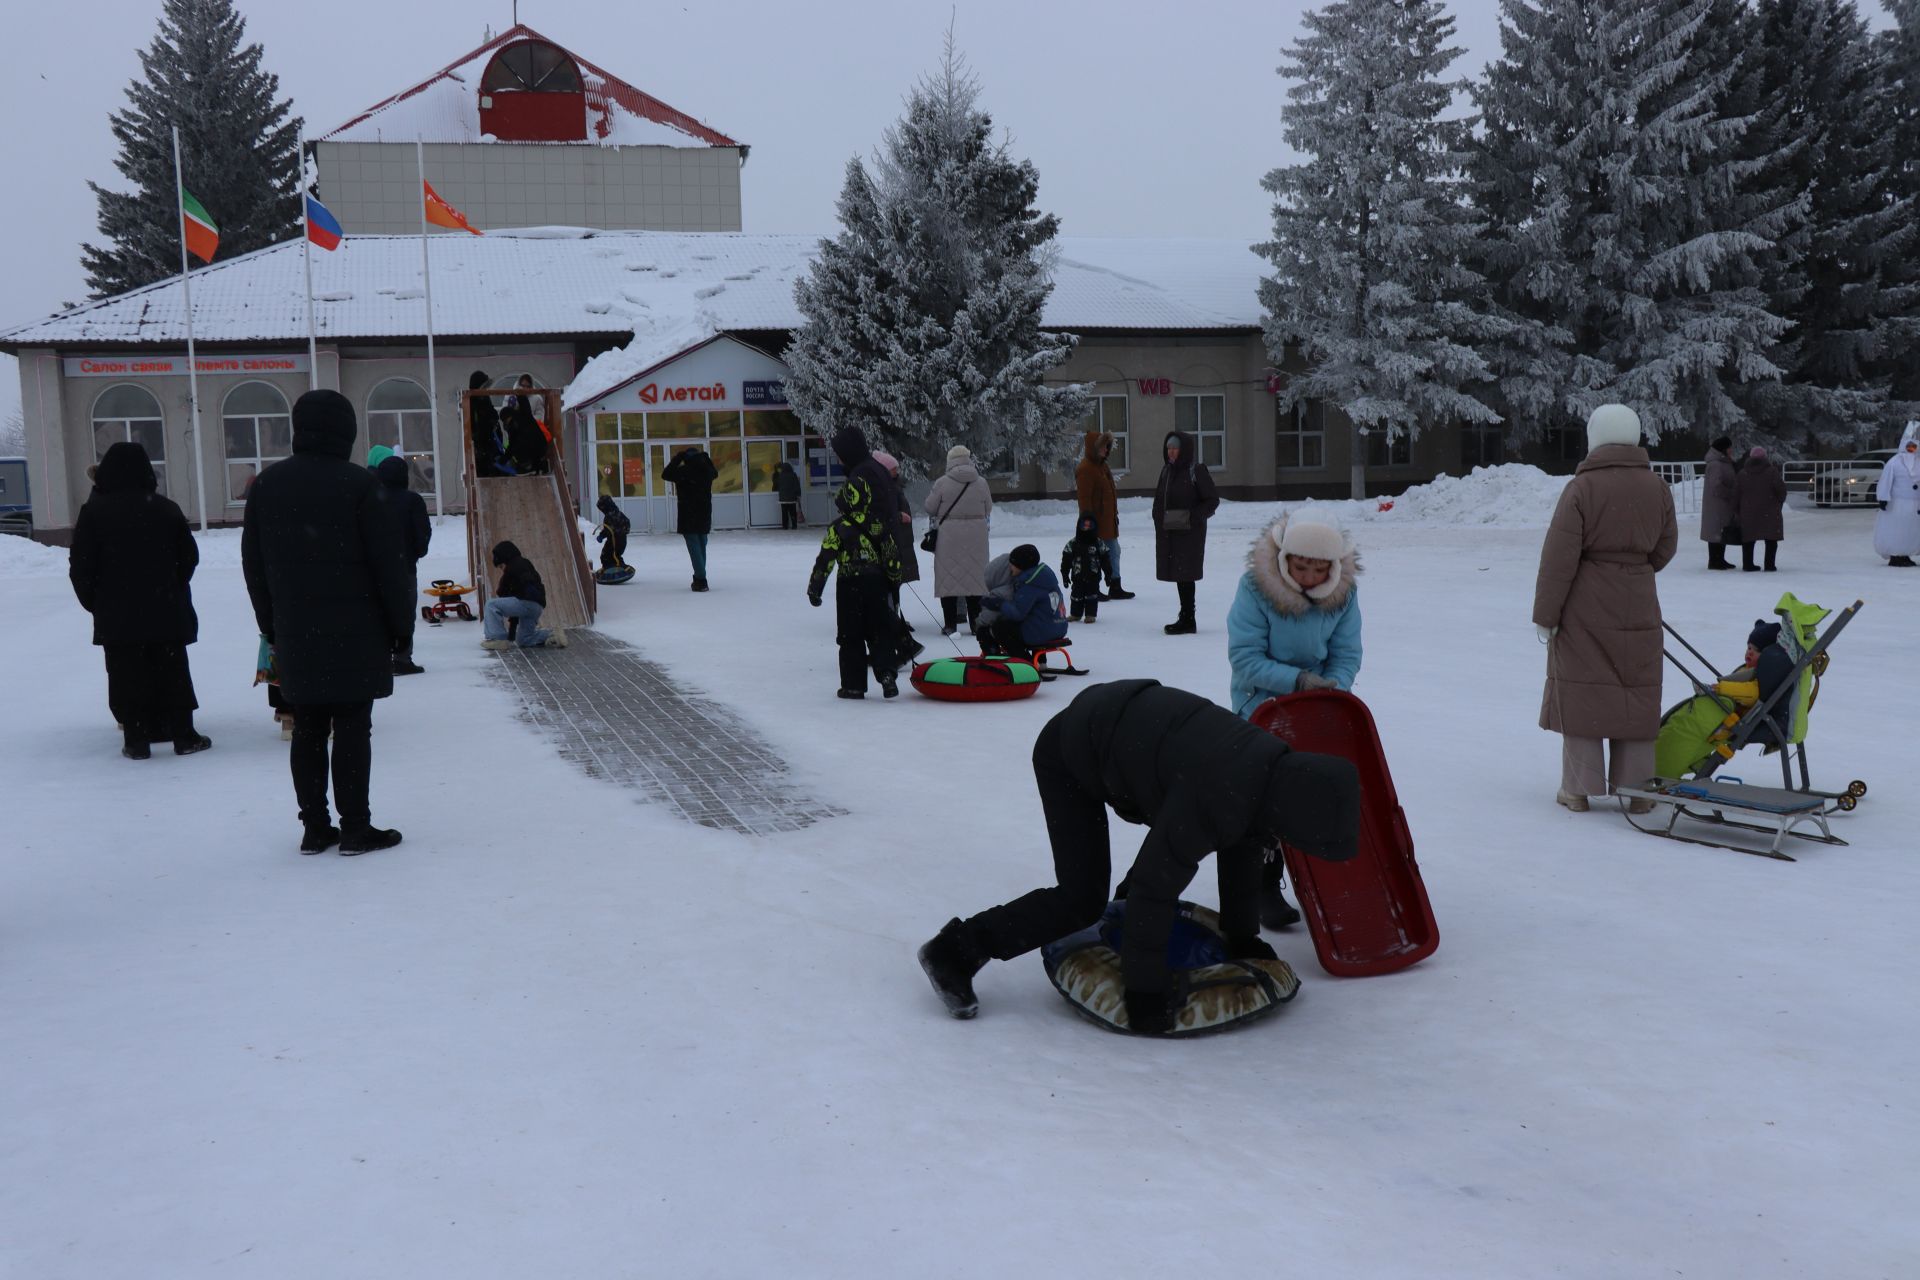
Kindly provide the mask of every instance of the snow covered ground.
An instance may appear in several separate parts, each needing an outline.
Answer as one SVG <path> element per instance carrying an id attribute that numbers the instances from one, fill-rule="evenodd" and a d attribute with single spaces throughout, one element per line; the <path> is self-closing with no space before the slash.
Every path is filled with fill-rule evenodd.
<path id="1" fill-rule="evenodd" d="M 1026 758 L 1033 734 L 1084 682 L 1057 682 L 1028 703 L 983 707 L 834 699 L 832 611 L 804 603 L 812 533 L 717 535 L 708 595 L 693 595 L 678 540 L 635 539 L 636 583 L 602 592 L 602 625 L 732 708 L 795 761 L 796 783 L 852 813 L 776 841 L 700 829 L 564 763 L 487 678 L 475 624 L 421 631 L 420 675 L 375 711 L 375 819 L 406 831 L 399 850 L 357 859 L 300 856 L 283 746 L 250 679 L 255 640 L 230 532 L 204 538 L 194 670 L 213 752 L 133 764 L 118 757 L 100 664 L 56 553 L 0 538 L 7 699 L 0 895 L 1 1276 L 957 1276 L 1288 1272 L 1356 1277 L 1893 1277 L 1920 1274 L 1912 906 L 1920 889 L 1912 680 L 1920 581 L 1872 557 L 1867 514 L 1792 509 L 1778 575 L 1709 574 L 1691 528 L 1660 589 L 1671 621 L 1723 665 L 1780 593 L 1868 607 L 1841 641 L 1814 722 L 1815 780 L 1867 779 L 1873 794 L 1836 826 L 1851 848 L 1802 847 L 1797 865 L 1656 841 L 1607 811 L 1573 816 L 1554 806 L 1558 740 L 1534 727 L 1544 657 L 1528 618 L 1537 544 L 1555 484 L 1509 470 L 1348 513 L 1363 547 L 1366 662 L 1357 689 L 1378 716 L 1442 931 L 1437 955 L 1396 977 L 1338 981 L 1319 971 L 1304 930 L 1272 939 L 1305 980 L 1300 999 L 1263 1025 L 1192 1043 L 1151 1043 L 1104 1034 L 1069 1013 L 1033 957 L 983 973 L 978 1021 L 946 1018 L 911 955 L 939 925 L 1044 882 L 1050 867 Z M 1224 616 L 1247 542 L 1272 506 L 1230 504 L 1213 526 L 1198 637 L 1165 638 L 1173 591 L 1151 581 L 1151 531 L 1137 502 L 1124 515 L 1127 582 L 1142 594 L 1075 635 L 1095 679 L 1146 674 L 1225 700 Z M 1071 528 L 1065 504 L 1027 504 L 998 514 L 995 548 L 1031 538 L 1052 558 Z M 446 522 L 422 576 L 464 576 L 458 522 Z M 1730 770 L 1768 780 L 1771 760 Z"/>

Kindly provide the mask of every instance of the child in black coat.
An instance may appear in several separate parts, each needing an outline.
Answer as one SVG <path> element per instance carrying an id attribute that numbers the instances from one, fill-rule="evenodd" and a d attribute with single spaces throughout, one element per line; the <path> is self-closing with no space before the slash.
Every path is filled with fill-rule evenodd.
<path id="1" fill-rule="evenodd" d="M 1074 538 L 1064 546 L 1059 579 L 1068 587 L 1070 598 L 1069 622 L 1096 622 L 1102 575 L 1111 580 L 1114 576 L 1108 553 L 1098 535 L 1098 519 L 1091 513 L 1083 512 L 1079 517 Z"/>
<path id="2" fill-rule="evenodd" d="M 889 589 L 899 585 L 901 572 L 897 541 L 888 522 L 893 514 L 877 511 L 871 486 L 866 480 L 854 478 L 845 483 L 834 497 L 839 516 L 828 526 L 807 589 L 811 605 L 821 607 L 828 573 L 837 572 L 836 612 L 841 698 L 863 699 L 870 665 L 886 698 L 897 697 L 897 656 L 894 645 L 896 615 L 889 600 Z"/>

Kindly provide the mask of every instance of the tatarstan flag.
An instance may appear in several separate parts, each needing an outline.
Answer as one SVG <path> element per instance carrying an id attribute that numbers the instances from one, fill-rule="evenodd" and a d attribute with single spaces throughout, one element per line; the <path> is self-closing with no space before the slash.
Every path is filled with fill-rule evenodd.
<path id="1" fill-rule="evenodd" d="M 478 236 L 484 233 L 471 226 L 464 215 L 448 203 L 434 191 L 430 183 L 423 182 L 423 195 L 426 221 L 434 225 L 467 231 Z"/>
<path id="2" fill-rule="evenodd" d="M 208 264 L 213 260 L 219 240 L 219 230 L 205 209 L 192 194 L 181 187 L 181 198 L 183 211 L 182 232 L 187 251 Z"/>

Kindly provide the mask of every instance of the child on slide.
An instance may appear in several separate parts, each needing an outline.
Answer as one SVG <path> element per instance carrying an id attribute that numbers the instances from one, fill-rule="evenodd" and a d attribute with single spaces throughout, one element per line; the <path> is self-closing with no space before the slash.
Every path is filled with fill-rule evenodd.
<path id="1" fill-rule="evenodd" d="M 1230 707 L 1244 719 L 1273 697 L 1316 689 L 1350 690 L 1361 666 L 1361 619 L 1357 596 L 1358 552 L 1350 537 L 1338 527 L 1299 513 L 1279 517 L 1254 542 L 1227 621 L 1231 682 Z M 1283 861 L 1275 850 L 1266 864 L 1261 891 L 1261 923 L 1271 930 L 1297 923 L 1299 914 L 1282 893 Z"/>

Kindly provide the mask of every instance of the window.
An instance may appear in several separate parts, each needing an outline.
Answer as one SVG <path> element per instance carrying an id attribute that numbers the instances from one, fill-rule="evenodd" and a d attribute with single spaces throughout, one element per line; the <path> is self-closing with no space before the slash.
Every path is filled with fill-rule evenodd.
<path id="1" fill-rule="evenodd" d="M 152 462 L 161 494 L 168 492 L 165 461 L 166 443 L 161 409 L 158 401 L 150 392 L 139 386 L 124 384 L 110 388 L 95 401 L 92 416 L 95 461 L 98 462 L 111 444 L 126 441 L 141 445 Z"/>
<path id="2" fill-rule="evenodd" d="M 434 490 L 432 424 L 429 398 L 426 392 L 418 383 L 406 378 L 392 378 L 378 384 L 369 395 L 367 414 L 369 448 L 383 445 L 408 459 L 409 487 L 417 492 L 430 493 Z"/>
<path id="3" fill-rule="evenodd" d="M 1210 468 L 1223 468 L 1225 464 L 1225 397 L 1221 394 L 1175 396 L 1175 429 L 1197 440 L 1199 462 Z"/>
<path id="4" fill-rule="evenodd" d="M 227 470 L 227 500 L 230 505 L 243 503 L 255 476 L 265 467 L 290 455 L 291 430 L 288 401 L 278 389 L 264 382 L 246 382 L 229 391 L 221 408 Z"/>
<path id="5" fill-rule="evenodd" d="M 1376 427 L 1368 433 L 1368 468 L 1406 467 L 1412 465 L 1411 446 L 1411 436 L 1404 431 L 1392 432 L 1386 427 Z"/>
<path id="6" fill-rule="evenodd" d="M 1463 469 L 1468 470 L 1483 466 L 1496 466 L 1505 463 L 1504 431 L 1501 426 L 1490 424 L 1467 424 L 1462 428 L 1460 461 Z"/>
<path id="7" fill-rule="evenodd" d="M 1104 432 L 1113 436 L 1113 445 L 1107 459 L 1109 467 L 1114 473 L 1126 473 L 1130 468 L 1130 448 L 1128 416 L 1128 397 L 1123 395 L 1099 395 L 1094 398 L 1083 429 L 1089 432 Z"/>
<path id="8" fill-rule="evenodd" d="M 577 66 L 564 51 L 543 41 L 527 40 L 504 48 L 490 62 L 483 75 L 482 91 L 487 93 L 517 90 L 548 92 L 580 92 L 583 86 Z"/>
<path id="9" fill-rule="evenodd" d="M 1586 439 L 1584 427 L 1557 427 L 1548 429 L 1544 436 L 1545 452 L 1549 460 L 1563 462 L 1578 462 L 1584 458 L 1586 451 Z"/>
<path id="10" fill-rule="evenodd" d="M 1295 403 L 1290 410 L 1276 407 L 1276 458 L 1278 469 L 1323 469 L 1325 465 L 1325 437 L 1324 410 L 1320 404 L 1303 400 Z"/>

